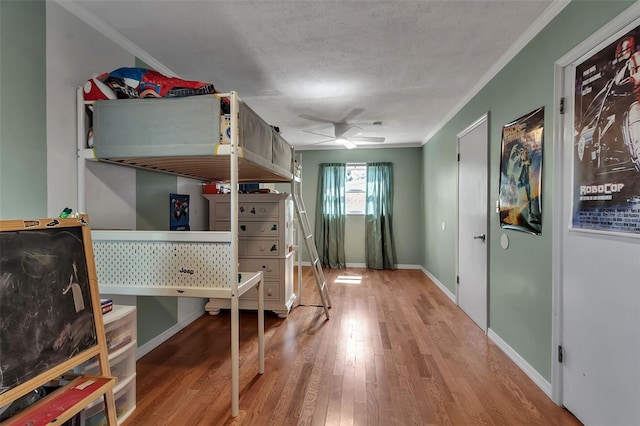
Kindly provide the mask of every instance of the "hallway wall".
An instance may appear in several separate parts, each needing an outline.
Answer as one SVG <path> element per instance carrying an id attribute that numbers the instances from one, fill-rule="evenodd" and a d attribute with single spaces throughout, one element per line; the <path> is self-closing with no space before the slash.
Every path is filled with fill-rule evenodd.
<path id="1" fill-rule="evenodd" d="M 455 254 L 456 232 L 441 232 L 440 223 L 448 215 L 457 215 L 456 194 L 456 134 L 485 113 L 489 111 L 489 149 L 490 191 L 488 210 L 490 214 L 488 238 L 489 252 L 489 328 L 518 354 L 547 382 L 551 381 L 552 355 L 552 242 L 553 195 L 557 184 L 553 177 L 554 150 L 553 129 L 555 125 L 553 112 L 554 78 L 554 62 L 634 2 L 628 1 L 573 1 L 548 24 L 543 30 L 439 131 L 425 144 L 423 152 L 423 185 L 425 209 L 425 240 L 424 266 L 455 295 L 456 258 Z M 542 106 L 545 106 L 545 117 L 542 189 L 543 226 L 542 235 L 538 236 L 500 228 L 498 217 L 494 212 L 498 196 L 501 132 L 502 126 Z M 504 232 L 510 239 L 509 250 L 500 248 L 500 237 Z"/>

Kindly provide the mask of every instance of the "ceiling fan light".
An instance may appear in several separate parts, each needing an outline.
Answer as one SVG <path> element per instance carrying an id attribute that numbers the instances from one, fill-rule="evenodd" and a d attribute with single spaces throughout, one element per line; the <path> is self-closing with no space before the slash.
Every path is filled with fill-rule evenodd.
<path id="1" fill-rule="evenodd" d="M 335 143 L 344 145 L 344 144 L 348 143 L 347 139 L 346 139 L 342 137 L 339 137 L 335 139 Z"/>
<path id="2" fill-rule="evenodd" d="M 345 140 L 343 143 L 346 148 L 349 149 L 353 149 L 357 147 L 357 145 L 351 141 Z"/>

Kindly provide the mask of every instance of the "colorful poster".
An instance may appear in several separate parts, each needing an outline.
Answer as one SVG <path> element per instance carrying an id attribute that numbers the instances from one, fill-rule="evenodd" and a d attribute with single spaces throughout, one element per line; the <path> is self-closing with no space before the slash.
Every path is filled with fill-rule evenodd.
<path id="1" fill-rule="evenodd" d="M 514 121 L 503 126 L 502 133 L 500 177 L 499 188 L 499 203 L 500 225 L 503 228 L 513 229 L 539 235 L 542 231 L 541 187 L 543 134 L 544 124 L 544 108 L 542 107 Z"/>
<path id="2" fill-rule="evenodd" d="M 189 220 L 189 195 L 174 194 L 170 194 L 170 230 L 175 231 L 190 231 Z"/>
<path id="3" fill-rule="evenodd" d="M 576 66 L 574 119 L 575 135 L 573 154 L 573 201 L 572 228 L 636 234 L 640 234 L 640 55 L 636 41 L 640 38 L 639 26 L 618 38 Z"/>

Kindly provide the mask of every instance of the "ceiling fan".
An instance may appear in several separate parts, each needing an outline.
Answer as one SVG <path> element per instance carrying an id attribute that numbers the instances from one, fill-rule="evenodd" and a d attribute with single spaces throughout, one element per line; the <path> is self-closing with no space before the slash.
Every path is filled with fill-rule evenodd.
<path id="1" fill-rule="evenodd" d="M 333 142 L 342 145 L 348 149 L 352 149 L 358 147 L 358 142 L 369 143 L 381 143 L 385 141 L 385 137 L 374 137 L 360 136 L 364 131 L 364 129 L 354 124 L 348 122 L 365 110 L 361 108 L 355 108 L 341 120 L 336 122 L 313 116 L 301 113 L 300 117 L 314 121 L 330 124 L 333 126 L 333 135 L 317 132 L 310 130 L 303 130 L 304 132 L 329 138 L 329 139 L 312 144 L 312 145 L 321 144 L 329 142 Z M 380 125 L 382 122 L 374 122 L 373 125 Z"/>

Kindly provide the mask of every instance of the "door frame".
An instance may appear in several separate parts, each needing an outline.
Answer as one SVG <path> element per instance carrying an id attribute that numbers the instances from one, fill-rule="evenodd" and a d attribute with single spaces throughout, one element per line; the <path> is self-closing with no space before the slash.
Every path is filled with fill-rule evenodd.
<path id="1" fill-rule="evenodd" d="M 459 282 L 458 278 L 460 274 L 460 227 L 459 225 L 461 216 L 460 211 L 460 140 L 469 133 L 486 122 L 487 126 L 487 132 L 485 136 L 486 143 L 485 144 L 487 159 L 485 171 L 487 179 L 486 195 L 487 203 L 487 209 L 485 229 L 486 237 L 485 249 L 486 253 L 485 260 L 486 264 L 485 285 L 485 305 L 484 303 L 485 313 L 484 317 L 485 321 L 484 324 L 480 326 L 484 333 L 487 334 L 489 321 L 489 289 L 488 285 L 489 279 L 489 198 L 490 193 L 489 186 L 489 112 L 487 111 L 477 119 L 457 134 L 456 139 L 457 168 L 456 175 L 456 189 L 457 193 L 456 202 L 457 217 L 456 236 L 456 282 L 455 301 L 456 305 L 460 306 L 459 295 Z"/>
<path id="2" fill-rule="evenodd" d="M 552 253 L 552 361 L 551 382 L 551 398 L 558 405 L 563 405 L 563 386 L 562 365 L 559 360 L 558 351 L 563 342 L 562 289 L 563 246 L 564 242 L 563 233 L 563 220 L 566 210 L 569 206 L 564 205 L 564 179 L 570 177 L 569 172 L 563 168 L 566 142 L 573 144 L 572 128 L 565 130 L 565 116 L 561 109 L 563 99 L 567 90 L 565 70 L 573 63 L 593 50 L 604 40 L 633 23 L 640 15 L 640 2 L 636 2 L 602 27 L 554 63 L 554 94 L 553 115 L 556 123 L 553 129 L 554 160 L 553 167 L 553 182 L 560 183 L 556 184 L 553 198 Z"/>

